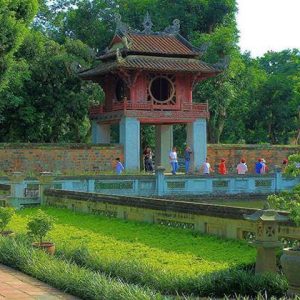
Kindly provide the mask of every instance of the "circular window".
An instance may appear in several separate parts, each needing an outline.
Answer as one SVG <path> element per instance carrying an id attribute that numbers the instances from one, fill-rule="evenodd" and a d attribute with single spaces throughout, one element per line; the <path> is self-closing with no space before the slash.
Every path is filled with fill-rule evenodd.
<path id="1" fill-rule="evenodd" d="M 123 80 L 122 79 L 118 79 L 116 85 L 116 87 L 115 92 L 117 101 L 123 101 L 124 99 L 127 95 L 127 88 Z"/>
<path id="2" fill-rule="evenodd" d="M 151 80 L 150 85 L 150 89 L 149 89 L 151 97 L 155 100 L 159 102 L 167 102 L 169 101 L 173 98 L 175 91 L 173 83 L 168 77 L 162 76 L 158 76 L 160 77 L 155 77 Z"/>

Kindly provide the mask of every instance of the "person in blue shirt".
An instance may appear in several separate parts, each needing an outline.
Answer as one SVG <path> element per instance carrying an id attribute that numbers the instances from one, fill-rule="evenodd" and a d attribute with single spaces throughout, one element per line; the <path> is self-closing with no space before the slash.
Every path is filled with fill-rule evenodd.
<path id="1" fill-rule="evenodd" d="M 184 152 L 185 166 L 185 173 L 187 174 L 189 173 L 190 163 L 192 151 L 190 147 L 187 145 Z"/>
<path id="2" fill-rule="evenodd" d="M 261 174 L 262 172 L 261 173 L 263 166 L 262 160 L 263 159 L 259 158 L 255 165 L 255 170 L 256 174 Z"/>
<path id="3" fill-rule="evenodd" d="M 120 158 L 116 158 L 116 167 L 115 167 L 117 175 L 121 175 L 122 171 L 123 173 L 124 167 L 120 161 Z"/>

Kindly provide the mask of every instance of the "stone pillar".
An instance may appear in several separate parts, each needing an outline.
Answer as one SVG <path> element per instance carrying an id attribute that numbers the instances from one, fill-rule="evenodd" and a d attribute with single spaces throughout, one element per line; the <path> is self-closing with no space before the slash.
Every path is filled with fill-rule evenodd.
<path id="1" fill-rule="evenodd" d="M 162 166 L 157 166 L 155 171 L 156 179 L 156 192 L 157 196 L 163 196 L 164 194 L 165 177 L 164 174 L 165 168 Z"/>
<path id="2" fill-rule="evenodd" d="M 98 124 L 97 121 L 92 120 L 92 143 L 95 144 L 109 144 L 110 142 L 110 125 L 108 124 Z"/>
<path id="3" fill-rule="evenodd" d="M 120 144 L 122 144 L 124 148 L 124 163 L 125 171 L 128 170 L 140 171 L 140 123 L 138 119 L 129 117 L 123 117 L 120 122 Z"/>
<path id="4" fill-rule="evenodd" d="M 45 205 L 46 203 L 46 198 L 44 194 L 45 189 L 50 188 L 52 183 L 54 179 L 52 172 L 41 172 L 39 178 L 38 176 L 39 184 L 39 192 L 41 201 L 41 205 Z"/>
<path id="5" fill-rule="evenodd" d="M 281 169 L 279 168 L 275 168 L 275 193 L 279 192 L 283 189 L 282 186 L 282 176 Z"/>
<path id="6" fill-rule="evenodd" d="M 10 187 L 11 185 L 11 190 L 9 198 L 8 197 L 9 201 L 8 205 L 16 208 L 20 208 L 20 199 L 24 198 L 24 194 L 25 182 L 24 184 L 25 175 L 21 172 L 12 172 L 9 176 L 8 174 L 9 181 Z"/>
<path id="7" fill-rule="evenodd" d="M 156 125 L 155 131 L 156 137 L 155 158 L 155 165 L 158 166 L 163 166 L 166 170 L 170 170 L 171 168 L 169 161 L 169 153 L 171 150 L 173 146 L 173 125 Z"/>
<path id="8" fill-rule="evenodd" d="M 190 167 L 191 171 L 199 170 L 199 169 L 205 161 L 207 156 L 207 144 L 206 123 L 206 119 L 198 119 L 192 123 L 187 124 L 187 143 L 191 148 L 193 152 L 191 159 Z"/>

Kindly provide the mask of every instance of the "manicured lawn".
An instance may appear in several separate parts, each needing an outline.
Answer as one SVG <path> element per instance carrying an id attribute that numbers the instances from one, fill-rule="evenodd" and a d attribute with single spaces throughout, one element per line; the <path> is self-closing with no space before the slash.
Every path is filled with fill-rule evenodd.
<path id="1" fill-rule="evenodd" d="M 55 228 L 50 235 L 51 239 L 56 243 L 58 248 L 62 247 L 75 248 L 83 245 L 88 248 L 91 252 L 101 256 L 101 259 L 109 262 L 116 261 L 133 261 L 161 271 L 169 272 L 176 275 L 194 276 L 228 268 L 237 265 L 253 263 L 255 258 L 255 250 L 244 242 L 219 239 L 212 236 L 203 236 L 187 230 L 171 228 L 155 225 L 141 223 L 129 222 L 97 216 L 79 213 L 74 213 L 67 210 L 48 208 L 42 208 L 49 214 L 56 217 L 57 220 Z M 13 220 L 10 227 L 16 231 L 26 232 L 26 224 L 29 216 L 36 212 L 36 209 L 26 209 L 18 212 Z"/>

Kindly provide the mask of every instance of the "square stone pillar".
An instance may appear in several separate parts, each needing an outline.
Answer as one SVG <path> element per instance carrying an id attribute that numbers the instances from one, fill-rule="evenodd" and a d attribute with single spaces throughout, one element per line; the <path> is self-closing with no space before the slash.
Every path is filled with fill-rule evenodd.
<path id="1" fill-rule="evenodd" d="M 125 171 L 128 170 L 140 171 L 140 122 L 138 119 L 129 117 L 123 117 L 120 122 L 120 144 L 122 144 L 124 149 L 124 163 Z"/>
<path id="2" fill-rule="evenodd" d="M 92 143 L 95 144 L 109 144 L 110 142 L 110 125 L 108 124 L 99 124 L 95 121 L 93 119 L 92 124 Z"/>
<path id="3" fill-rule="evenodd" d="M 190 169 L 192 171 L 199 170 L 199 169 L 205 161 L 207 156 L 207 142 L 206 123 L 206 119 L 198 119 L 191 123 L 187 124 L 187 143 L 191 148 L 193 152 L 191 156 Z"/>
<path id="4" fill-rule="evenodd" d="M 173 125 L 156 125 L 155 128 L 156 139 L 155 156 L 155 166 L 163 166 L 168 172 L 171 168 L 169 161 L 169 154 L 173 146 Z"/>

